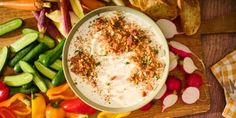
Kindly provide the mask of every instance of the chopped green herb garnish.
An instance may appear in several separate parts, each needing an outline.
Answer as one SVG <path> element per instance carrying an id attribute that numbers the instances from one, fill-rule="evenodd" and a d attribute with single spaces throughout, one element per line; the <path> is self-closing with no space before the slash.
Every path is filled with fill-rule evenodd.
<path id="1" fill-rule="evenodd" d="M 160 77 L 156 75 L 153 77 L 157 80 L 161 78 Z"/>
<path id="2" fill-rule="evenodd" d="M 101 62 L 96 62 L 95 65 L 97 66 L 101 65 Z"/>
<path id="3" fill-rule="evenodd" d="M 157 55 L 159 52 L 159 50 L 158 49 L 154 49 L 154 51 Z"/>
<path id="4" fill-rule="evenodd" d="M 110 82 L 106 83 L 107 86 L 111 85 L 110 84 Z"/>
<path id="5" fill-rule="evenodd" d="M 74 52 L 78 55 L 79 55 L 83 53 L 82 49 L 79 49 Z"/>
<path id="6" fill-rule="evenodd" d="M 148 65 L 152 63 L 152 61 L 150 57 L 146 57 L 141 61 L 143 62 L 141 62 L 143 66 Z"/>
<path id="7" fill-rule="evenodd" d="M 130 62 L 125 62 L 125 64 L 130 64 Z"/>

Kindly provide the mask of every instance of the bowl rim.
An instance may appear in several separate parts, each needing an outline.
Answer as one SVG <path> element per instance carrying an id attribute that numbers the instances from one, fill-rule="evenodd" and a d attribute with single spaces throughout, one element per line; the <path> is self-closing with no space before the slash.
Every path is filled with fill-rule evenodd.
<path id="1" fill-rule="evenodd" d="M 154 21 L 149 17 L 143 13 L 134 9 L 128 7 L 122 6 L 106 6 L 93 11 L 84 16 L 81 20 L 78 21 L 70 32 L 66 40 L 64 45 L 62 57 L 62 61 L 63 71 L 67 82 L 74 93 L 84 102 L 92 107 L 101 111 L 104 111 L 116 113 L 127 112 L 136 110 L 148 103 L 153 99 L 160 90 L 165 83 L 166 79 L 167 79 L 169 66 L 169 61 L 166 61 L 166 62 L 162 77 L 163 77 L 161 82 L 158 82 L 159 85 L 152 91 L 152 94 L 149 94 L 145 99 L 138 103 L 134 105 L 127 107 L 117 108 L 113 108 L 105 106 L 103 106 L 94 102 L 88 98 L 77 88 L 72 79 L 72 78 L 69 73 L 70 72 L 68 68 L 69 68 L 67 63 L 68 59 L 68 49 L 72 40 L 74 35 L 79 27 L 89 19 L 94 16 L 101 13 L 111 11 L 122 11 L 131 13 L 136 15 L 140 17 L 151 25 L 156 31 L 160 36 L 162 41 L 163 41 L 163 48 L 165 51 L 166 59 L 169 60 L 169 50 L 167 41 L 160 29 Z"/>

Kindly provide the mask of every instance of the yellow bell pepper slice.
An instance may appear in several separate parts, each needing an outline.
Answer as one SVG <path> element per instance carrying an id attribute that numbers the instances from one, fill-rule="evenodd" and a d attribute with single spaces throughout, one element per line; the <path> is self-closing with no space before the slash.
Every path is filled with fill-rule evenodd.
<path id="1" fill-rule="evenodd" d="M 116 113 L 104 112 L 100 112 L 97 117 L 98 118 L 121 118 L 129 116 L 131 112 L 120 113 Z"/>
<path id="2" fill-rule="evenodd" d="M 12 110 L 13 110 L 16 115 L 22 116 L 26 116 L 30 114 L 31 112 L 30 101 L 30 97 L 26 95 L 21 93 L 18 93 L 16 94 L 7 100 L 4 101 L 0 103 L 0 107 L 7 107 Z"/>
<path id="3" fill-rule="evenodd" d="M 46 104 L 46 102 L 43 95 L 39 93 L 37 93 L 33 95 L 31 100 L 32 108 L 32 118 L 45 118 Z"/>
<path id="4" fill-rule="evenodd" d="M 65 84 L 55 87 L 49 89 L 46 94 L 48 96 L 49 100 L 67 100 L 76 98 L 76 96 L 70 88 L 68 84 Z"/>

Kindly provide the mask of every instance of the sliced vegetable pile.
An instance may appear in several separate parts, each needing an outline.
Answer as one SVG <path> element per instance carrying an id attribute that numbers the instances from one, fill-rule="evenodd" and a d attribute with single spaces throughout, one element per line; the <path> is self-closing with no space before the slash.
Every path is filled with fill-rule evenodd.
<path id="1" fill-rule="evenodd" d="M 25 28 L 22 31 L 22 36 L 15 42 L 0 49 L 0 75 L 2 75 L 7 66 L 14 69 L 14 73 L 2 76 L 4 80 L 0 84 L 0 118 L 17 118 L 17 116 L 29 117 L 48 118 L 72 118 L 76 117 L 83 118 L 88 118 L 88 115 L 94 114 L 97 110 L 89 106 L 75 96 L 73 92 L 66 83 L 62 67 L 61 55 L 65 39 L 70 31 L 77 21 L 84 17 L 84 14 L 100 7 L 103 7 L 109 4 L 114 4 L 124 6 L 124 2 L 121 0 L 102 0 L 104 1 L 93 0 L 15 0 L 10 1 L 0 1 L 0 6 L 26 10 L 31 10 L 37 22 L 38 31 L 33 29 Z M 156 95 L 155 100 L 159 100 L 163 102 L 162 112 L 176 103 L 181 95 L 182 102 L 188 104 L 193 104 L 199 99 L 200 95 L 199 89 L 203 83 L 201 75 L 197 73 L 198 67 L 193 63 L 192 56 L 197 57 L 187 46 L 175 41 L 170 41 L 169 43 L 170 51 L 170 72 L 177 71 L 184 73 L 185 77 L 183 78 L 174 75 L 170 75 L 160 92 Z M 171 38 L 178 34 L 183 34 L 183 32 L 178 32 L 175 24 L 171 21 L 164 19 L 160 19 L 156 22 L 159 26 L 167 39 Z M 0 24 L 0 37 L 23 26 L 23 20 L 19 18 Z M 101 112 L 98 116 L 99 118 L 112 117 L 121 118 L 129 115 L 131 113 L 112 114 L 114 113 Z M 154 105 L 155 101 L 153 101 L 140 108 L 141 111 L 147 111 Z"/>

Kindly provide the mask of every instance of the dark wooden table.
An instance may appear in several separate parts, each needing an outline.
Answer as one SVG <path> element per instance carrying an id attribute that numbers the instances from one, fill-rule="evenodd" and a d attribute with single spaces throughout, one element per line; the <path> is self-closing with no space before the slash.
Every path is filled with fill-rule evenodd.
<path id="1" fill-rule="evenodd" d="M 232 51 L 236 49 L 236 31 L 235 33 L 225 34 L 201 35 L 203 36 L 201 38 L 202 42 L 202 46 L 204 54 L 204 62 L 206 66 L 207 72 L 207 76 L 209 79 L 209 89 L 211 101 L 211 106 L 210 110 L 206 113 L 201 114 L 187 117 L 185 118 L 220 118 L 223 116 L 221 115 L 225 105 L 225 100 L 223 90 L 222 88 L 211 72 L 210 67 L 221 59 L 226 55 Z M 236 0 L 202 0 L 201 3 L 202 11 L 201 9 L 202 18 L 203 20 L 208 19 L 210 19 L 216 16 L 219 16 L 228 14 L 234 12 L 236 12 Z"/>

